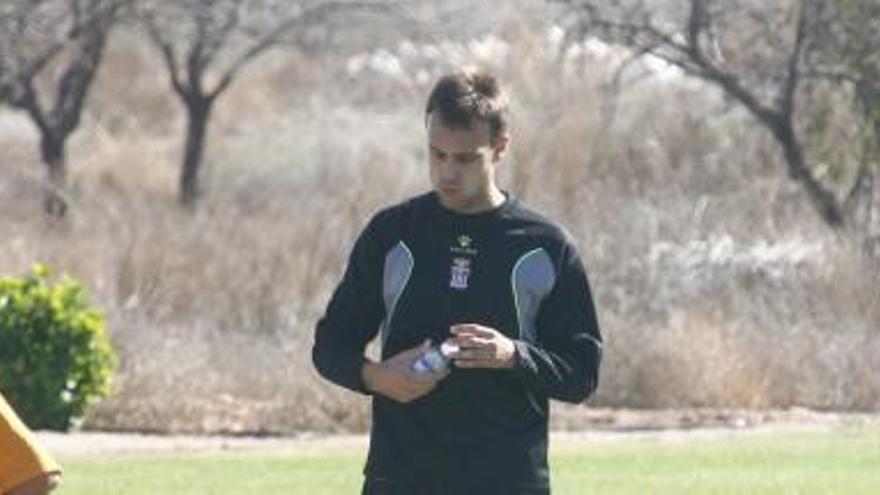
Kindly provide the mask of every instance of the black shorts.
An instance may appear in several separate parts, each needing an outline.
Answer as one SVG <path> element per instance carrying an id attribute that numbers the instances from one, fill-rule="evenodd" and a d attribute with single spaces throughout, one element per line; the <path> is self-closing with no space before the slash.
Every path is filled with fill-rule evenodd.
<path id="1" fill-rule="evenodd" d="M 457 490 L 450 491 L 451 487 L 444 483 L 428 483 L 418 486 L 413 485 L 382 478 L 367 477 L 364 482 L 362 491 L 362 495 L 472 495 L 470 494 L 458 493 Z M 513 490 L 505 490 L 498 492 L 498 495 L 550 495 L 550 488 L 522 488 Z M 485 495 L 495 495 L 494 493 L 483 489 L 477 489 L 474 494 Z"/>
<path id="2" fill-rule="evenodd" d="M 436 492 L 430 487 L 415 487 L 390 480 L 381 478 L 366 477 L 363 486 L 362 495 L 404 495 L 408 494 L 415 495 L 434 495 Z"/>

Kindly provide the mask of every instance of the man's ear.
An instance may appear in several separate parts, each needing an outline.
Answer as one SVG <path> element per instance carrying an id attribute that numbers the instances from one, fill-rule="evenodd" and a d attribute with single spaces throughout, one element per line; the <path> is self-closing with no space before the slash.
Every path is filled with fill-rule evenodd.
<path id="1" fill-rule="evenodd" d="M 493 147 L 493 160 L 498 161 L 504 156 L 507 150 L 510 140 L 510 135 L 507 133 L 503 133 L 498 136 Z"/>

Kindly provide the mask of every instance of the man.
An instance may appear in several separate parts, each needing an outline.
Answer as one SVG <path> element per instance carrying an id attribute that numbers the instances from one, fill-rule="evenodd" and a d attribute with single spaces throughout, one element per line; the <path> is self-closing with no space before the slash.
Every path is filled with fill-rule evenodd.
<path id="1" fill-rule="evenodd" d="M 37 445 L 33 436 L 6 401 L 0 394 L 0 495 L 45 495 L 56 487 L 60 478 L 61 470 L 57 463 Z"/>
<path id="2" fill-rule="evenodd" d="M 548 398 L 581 403 L 596 388 L 602 345 L 587 278 L 571 238 L 555 224 L 534 213 L 496 184 L 496 171 L 510 143 L 506 98 L 493 76 L 462 71 L 441 78 L 429 96 L 426 111 L 432 192 L 379 212 L 357 240 L 343 278 L 316 329 L 313 360 L 321 375 L 344 387 L 373 396 L 373 421 L 363 494 L 523 495 L 548 493 Z M 415 365 L 419 357 L 441 341 L 453 345 L 452 366 L 425 372 Z M 381 330 L 382 362 L 373 362 L 364 356 L 365 347 Z"/>

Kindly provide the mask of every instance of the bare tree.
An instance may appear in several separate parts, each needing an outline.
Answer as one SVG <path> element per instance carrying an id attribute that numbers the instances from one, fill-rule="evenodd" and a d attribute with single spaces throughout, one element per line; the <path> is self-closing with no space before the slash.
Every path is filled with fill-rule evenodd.
<path id="1" fill-rule="evenodd" d="M 813 59 L 808 77 L 850 84 L 855 91 L 855 96 L 863 114 L 872 127 L 878 142 L 880 142 L 880 49 L 880 2 L 873 0 L 835 0 L 822 3 L 822 22 L 814 34 L 815 46 L 812 51 Z"/>
<path id="2" fill-rule="evenodd" d="M 592 35 L 631 47 L 637 56 L 652 55 L 720 88 L 730 98 L 740 104 L 769 131 L 781 148 L 789 175 L 801 184 L 824 221 L 833 226 L 844 224 L 844 214 L 841 202 L 828 186 L 820 181 L 807 159 L 803 143 L 796 126 L 797 97 L 813 35 L 823 21 L 821 0 L 783 1 L 769 3 L 751 0 L 683 0 L 676 2 L 647 2 L 640 0 L 605 1 L 573 0 L 555 0 L 576 16 L 580 36 Z"/>
<path id="3" fill-rule="evenodd" d="M 14 0 L 4 4 L 0 13 L 0 100 L 26 112 L 39 131 L 40 137 L 40 155 L 49 172 L 45 201 L 46 210 L 50 215 L 63 216 L 67 210 L 65 145 L 68 138 L 78 127 L 83 107 L 90 87 L 101 61 L 109 32 L 126 0 Z M 59 75 L 54 81 L 48 81 L 56 70 Z"/>
<path id="4" fill-rule="evenodd" d="M 822 22 L 819 39 L 822 43 L 821 50 L 817 50 L 820 55 L 820 66 L 832 74 L 834 79 L 849 81 L 855 86 L 856 92 L 864 113 L 873 126 L 878 140 L 880 142 L 880 48 L 880 3 L 875 0 L 835 0 L 823 4 L 826 22 Z"/>
<path id="5" fill-rule="evenodd" d="M 187 118 L 186 138 L 179 184 L 179 199 L 183 205 L 194 206 L 199 194 L 199 174 L 205 147 L 208 125 L 213 105 L 247 66 L 270 49 L 282 43 L 296 43 L 307 26 L 321 25 L 332 18 L 357 12 L 383 12 L 389 8 L 389 3 L 345 1 L 303 1 L 287 2 L 279 0 L 153 0 L 142 4 L 139 14 L 153 42 L 160 52 L 168 73 L 172 87 L 185 107 Z"/>
<path id="6" fill-rule="evenodd" d="M 873 152 L 867 155 L 860 165 L 854 188 L 844 203 L 846 211 L 860 226 L 868 251 L 880 257 L 880 185 L 877 180 L 880 172 L 880 71 L 880 3 L 875 0 L 835 0 L 822 3 L 823 20 L 815 34 L 815 44 L 812 51 L 813 58 L 811 65 L 813 69 L 807 76 L 812 78 L 850 85 L 855 96 L 856 104 L 874 136 Z"/>

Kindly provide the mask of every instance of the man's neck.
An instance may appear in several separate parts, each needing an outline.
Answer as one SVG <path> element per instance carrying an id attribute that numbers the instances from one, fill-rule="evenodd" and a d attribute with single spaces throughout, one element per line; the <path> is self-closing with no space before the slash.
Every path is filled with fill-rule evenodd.
<path id="1" fill-rule="evenodd" d="M 446 205 L 444 206 L 457 213 L 469 215 L 483 213 L 492 210 L 502 205 L 506 200 L 506 196 L 498 187 L 494 187 L 477 200 L 467 205 L 460 206 Z"/>

